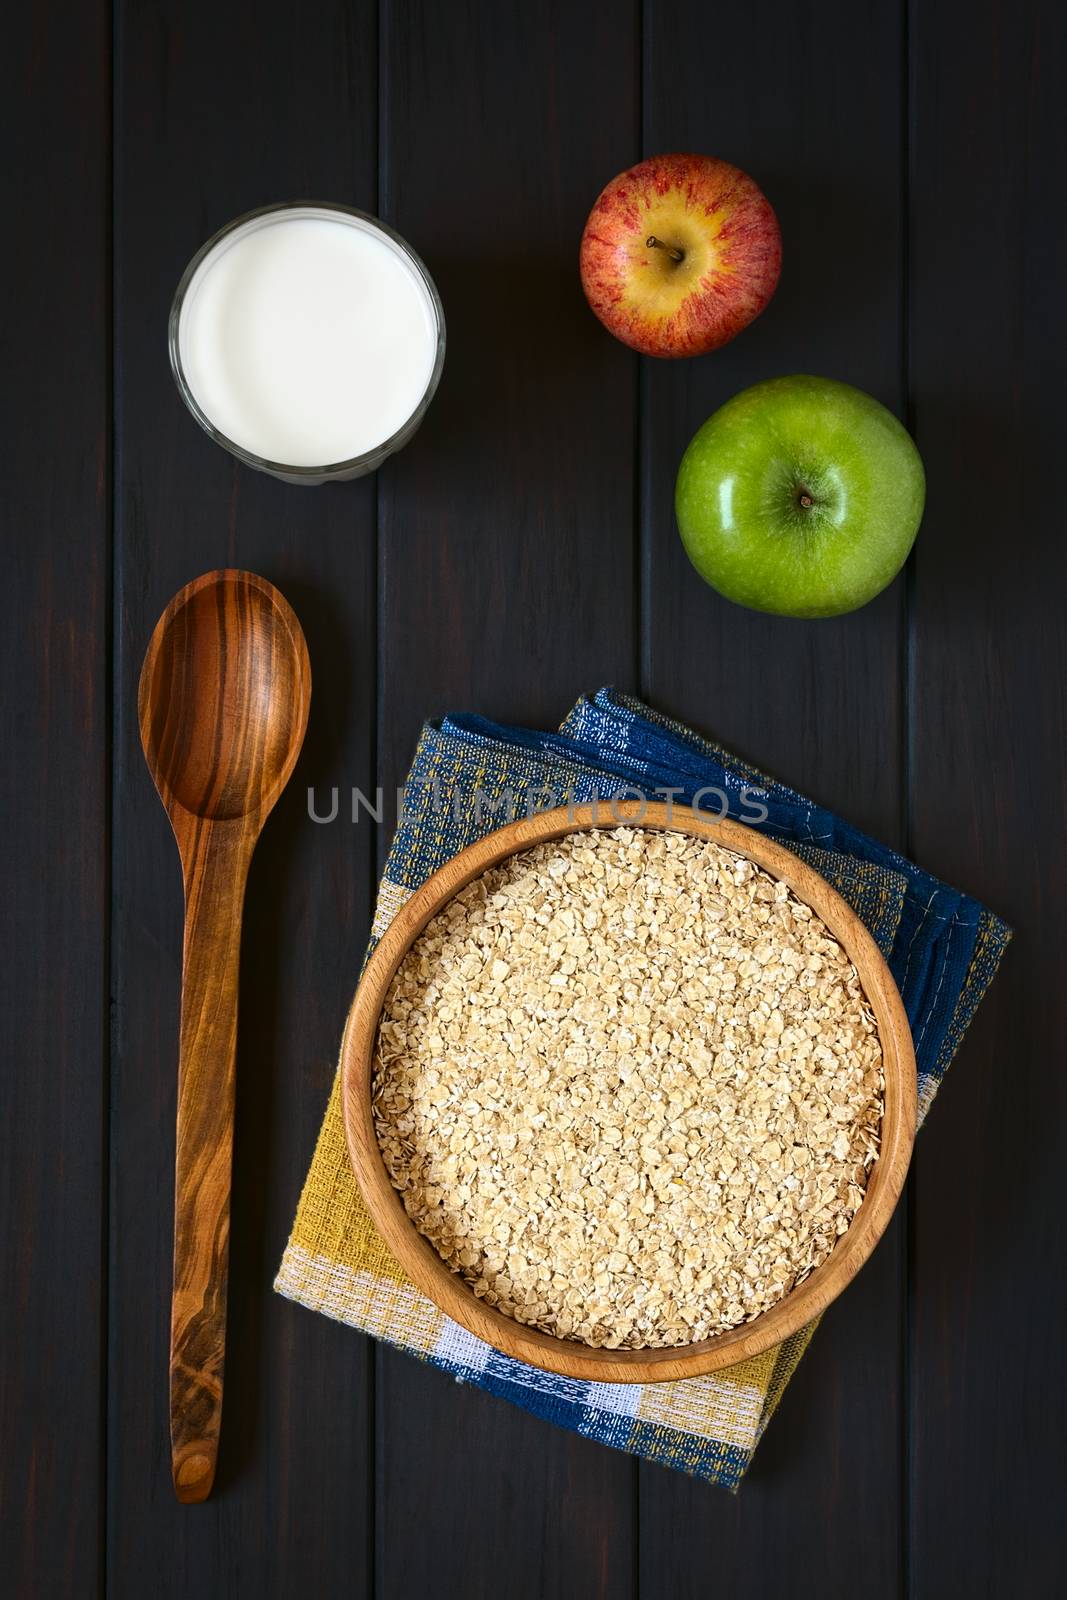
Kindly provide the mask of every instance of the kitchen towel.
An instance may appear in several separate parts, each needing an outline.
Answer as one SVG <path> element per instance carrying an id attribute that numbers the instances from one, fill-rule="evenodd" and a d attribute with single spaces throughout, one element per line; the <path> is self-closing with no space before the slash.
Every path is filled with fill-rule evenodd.
<path id="1" fill-rule="evenodd" d="M 1011 934 L 997 916 L 819 806 L 627 695 L 605 689 L 576 705 L 557 734 L 500 726 L 476 716 L 458 715 L 424 727 L 409 775 L 405 803 L 380 885 L 369 950 L 400 907 L 432 872 L 475 839 L 534 808 L 644 796 L 731 815 L 782 842 L 820 872 L 856 910 L 885 954 L 903 998 L 915 1042 L 920 1120 L 924 1117 Z M 769 1352 L 702 1379 L 614 1386 L 557 1377 L 500 1354 L 453 1323 L 414 1288 L 373 1229 L 348 1162 L 339 1091 L 336 1080 L 275 1287 L 281 1294 L 394 1345 L 523 1408 L 602 1443 L 736 1490 L 779 1400 L 816 1327 L 814 1323 Z"/>

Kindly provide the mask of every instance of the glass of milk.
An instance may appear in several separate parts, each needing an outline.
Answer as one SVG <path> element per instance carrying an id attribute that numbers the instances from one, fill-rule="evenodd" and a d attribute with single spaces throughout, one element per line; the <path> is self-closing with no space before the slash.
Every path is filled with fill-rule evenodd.
<path id="1" fill-rule="evenodd" d="M 248 465 L 290 482 L 309 485 L 358 477 L 375 469 L 413 436 L 437 388 L 445 357 L 445 317 L 435 285 L 416 253 L 384 223 L 360 211 L 333 204 L 301 203 L 265 207 L 234 220 L 205 244 L 193 258 L 179 283 L 169 320 L 169 359 L 185 404 L 208 435 Z"/>

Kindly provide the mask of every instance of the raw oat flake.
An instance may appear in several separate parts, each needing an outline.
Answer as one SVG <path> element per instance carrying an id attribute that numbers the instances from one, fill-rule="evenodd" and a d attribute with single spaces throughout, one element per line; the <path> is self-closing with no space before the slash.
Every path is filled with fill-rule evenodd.
<path id="1" fill-rule="evenodd" d="M 826 1259 L 859 1207 L 877 1154 L 884 1093 L 882 1055 L 874 1020 L 849 957 L 816 914 L 781 882 L 718 843 L 673 832 L 623 827 L 580 832 L 516 855 L 471 883 L 436 916 L 403 959 L 383 1007 L 373 1067 L 373 1118 L 386 1167 L 413 1223 L 481 1299 L 517 1321 L 590 1346 L 663 1349 L 688 1344 L 748 1322 L 768 1309 Z"/>

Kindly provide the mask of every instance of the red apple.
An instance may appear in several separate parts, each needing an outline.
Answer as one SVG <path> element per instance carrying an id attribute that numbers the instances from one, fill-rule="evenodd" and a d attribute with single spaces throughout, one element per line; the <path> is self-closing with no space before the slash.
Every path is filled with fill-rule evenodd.
<path id="1" fill-rule="evenodd" d="M 602 191 L 588 219 L 581 242 L 580 267 L 583 287 L 591 308 L 611 333 L 638 352 L 661 357 L 701 355 L 730 341 L 764 309 L 777 286 L 781 261 L 781 236 L 775 212 L 755 181 L 726 161 L 699 155 L 673 154 L 649 158 L 618 176 Z"/>

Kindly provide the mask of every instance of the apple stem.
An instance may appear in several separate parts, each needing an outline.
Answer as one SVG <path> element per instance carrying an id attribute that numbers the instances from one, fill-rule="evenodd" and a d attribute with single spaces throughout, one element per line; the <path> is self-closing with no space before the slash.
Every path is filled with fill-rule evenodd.
<path id="1" fill-rule="evenodd" d="M 676 247 L 670 246 L 659 240 L 656 236 L 652 235 L 646 239 L 646 248 L 657 248 L 666 250 L 671 259 L 676 262 L 681 262 L 684 258 L 684 251 Z"/>
<path id="2" fill-rule="evenodd" d="M 813 500 L 807 493 L 802 493 L 799 500 L 800 506 L 805 509 L 810 509 L 813 505 Z"/>

